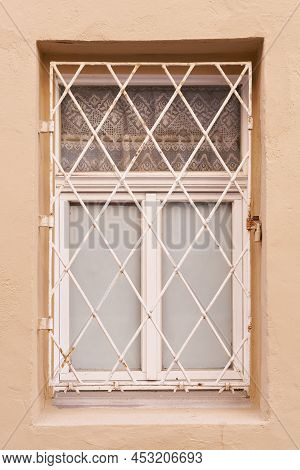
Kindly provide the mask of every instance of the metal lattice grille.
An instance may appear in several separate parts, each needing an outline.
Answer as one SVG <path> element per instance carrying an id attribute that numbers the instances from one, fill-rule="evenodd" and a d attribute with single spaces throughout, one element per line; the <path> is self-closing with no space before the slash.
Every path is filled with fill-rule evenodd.
<path id="1" fill-rule="evenodd" d="M 50 78 L 50 120 L 54 122 L 54 130 L 50 138 L 50 214 L 55 216 L 56 225 L 49 228 L 49 317 L 54 319 L 54 330 L 49 332 L 49 344 L 51 384 L 58 390 L 71 388 L 80 389 L 175 389 L 246 387 L 249 382 L 249 335 L 248 326 L 250 322 L 249 252 L 249 237 L 247 233 L 243 235 L 239 253 L 231 261 L 211 228 L 210 223 L 219 207 L 230 194 L 236 194 L 241 202 L 241 225 L 249 207 L 250 182 L 251 128 L 252 113 L 251 102 L 251 64 L 247 62 L 235 63 L 179 63 L 175 64 L 151 63 L 83 63 L 51 63 Z M 183 273 L 182 266 L 194 245 L 205 230 L 218 248 L 228 266 L 228 273 L 205 308 Z M 72 271 L 73 264 L 84 244 L 94 230 L 111 254 L 118 271 L 97 305 L 93 305 Z M 155 136 L 155 131 L 176 99 L 180 99 L 199 130 L 199 140 L 179 172 L 173 167 Z M 101 308 L 114 288 L 120 276 L 124 277 L 140 303 L 143 313 L 139 326 L 126 346 L 120 351 L 115 340 L 106 328 L 101 317 Z M 155 312 L 175 276 L 179 279 L 198 309 L 199 318 L 179 349 L 174 350 L 164 332 Z M 121 97 L 125 99 L 146 135 L 125 168 L 121 171 L 101 137 L 101 131 Z M 179 262 L 174 260 L 156 227 L 156 222 L 168 202 L 172 200 L 175 193 L 181 195 L 190 205 L 201 222 L 201 226 Z M 133 255 L 149 234 L 155 239 L 160 249 L 172 265 L 173 271 L 149 306 L 136 286 L 128 272 L 128 264 Z M 143 228 L 139 238 L 125 260 L 121 261 L 100 227 L 99 221 L 110 204 L 114 202 L 120 192 L 125 193 L 128 200 L 136 206 L 143 222 Z M 127 91 L 140 67 L 158 67 L 173 88 L 172 94 L 152 126 L 148 126 Z M 182 90 L 194 70 L 211 66 L 228 88 L 228 93 L 208 126 L 204 127 Z M 119 90 L 97 125 L 92 125 L 72 89 L 86 68 L 103 66 Z M 246 118 L 246 143 L 241 148 L 240 162 L 234 171 L 229 169 L 216 145 L 211 138 L 211 131 L 232 96 L 238 101 Z M 110 344 L 115 356 L 115 365 L 98 380 L 77 371 L 72 362 L 72 355 L 94 319 Z M 127 364 L 126 356 L 133 343 L 150 323 L 161 342 L 173 358 L 167 369 L 162 371 L 156 380 L 141 379 Z M 141 202 L 132 177 L 132 171 L 145 147 L 151 141 L 165 168 L 165 188 L 155 214 L 150 214 Z M 203 322 L 207 323 L 228 357 L 225 367 L 206 377 L 204 371 L 198 376 L 185 368 L 181 360 L 183 352 Z M 219 191 L 214 190 L 214 205 L 208 216 L 204 217 L 197 205 L 188 183 L 189 167 L 204 142 L 208 144 L 223 171 L 213 176 Z M 73 103 L 90 134 L 71 168 L 65 169 L 60 160 L 58 138 L 60 133 L 58 116 L 63 100 L 67 97 Z M 91 225 L 69 260 L 59 244 L 58 208 L 60 200 L 66 192 L 81 206 Z M 240 317 L 240 336 L 232 351 L 210 317 L 210 311 L 229 280 L 234 280 L 242 298 L 239 311 L 235 314 Z M 96 175 L 78 175 L 77 170 L 92 144 L 98 146 L 110 167 L 112 184 L 99 213 L 95 216 L 90 212 L 85 195 L 95 182 Z M 89 316 L 72 344 L 65 344 L 61 336 L 60 318 L 57 312 L 58 298 L 63 290 L 66 277 L 75 285 L 89 310 Z M 121 80 L 115 70 L 121 67 L 131 67 L 131 71 L 125 80 Z M 77 69 L 67 84 L 63 71 L 67 65 Z M 225 71 L 227 67 L 240 68 L 234 82 Z M 184 72 L 181 81 L 176 80 L 170 70 L 175 66 Z M 180 372 L 180 380 L 172 379 L 172 372 L 175 366 Z M 121 367 L 125 374 L 121 379 L 116 378 Z M 239 87 L 243 85 L 246 94 L 241 96 Z M 198 174 L 199 184 L 206 178 Z M 234 374 L 229 374 L 233 366 Z"/>

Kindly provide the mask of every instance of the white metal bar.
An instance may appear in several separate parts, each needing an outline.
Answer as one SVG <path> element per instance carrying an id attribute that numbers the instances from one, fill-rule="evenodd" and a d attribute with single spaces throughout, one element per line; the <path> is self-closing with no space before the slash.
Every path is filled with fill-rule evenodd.
<path id="1" fill-rule="evenodd" d="M 53 270 L 52 249 L 53 227 L 49 227 L 48 237 L 48 304 L 48 315 L 49 319 L 52 318 L 52 288 Z M 51 201 L 53 197 L 54 184 L 53 169 L 52 151 L 53 147 L 53 132 L 50 135 L 49 149 L 50 153 L 49 164 L 49 216 L 53 214 L 51 207 Z M 53 70 L 51 66 L 50 70 L 49 93 L 49 116 L 52 121 L 53 118 Z M 49 333 L 48 338 L 48 375 L 50 380 L 52 373 L 52 343 L 51 338 Z"/>
<path id="2" fill-rule="evenodd" d="M 55 106 L 53 110 L 53 115 L 59 107 L 66 95 L 67 95 L 68 91 L 72 86 L 81 72 L 84 67 L 84 64 L 81 64 L 73 77 L 70 81 L 65 89 L 62 94 Z"/>
<path id="3" fill-rule="evenodd" d="M 51 61 L 50 65 L 54 66 L 65 65 L 79 65 L 83 64 L 88 66 L 93 65 L 98 66 L 102 65 L 107 66 L 107 65 L 116 66 L 132 66 L 136 65 L 143 66 L 160 66 L 164 64 L 170 66 L 181 66 L 186 67 L 192 64 L 196 66 L 206 66 L 211 65 L 215 66 L 218 64 L 222 66 L 232 65 L 236 66 L 241 65 L 248 65 L 252 63 L 248 61 L 242 61 L 234 62 L 230 61 L 224 62 L 180 62 L 171 62 L 167 61 L 163 62 L 112 62 L 90 61 L 92 62 L 85 61 L 81 62 L 75 61 L 65 62 L 67 61 Z"/>
<path id="4" fill-rule="evenodd" d="M 250 383 L 250 352 L 251 330 L 250 326 L 252 321 L 251 310 L 251 254 L 249 249 L 247 257 L 245 269 L 245 273 L 247 289 L 249 293 L 248 297 L 244 298 L 245 305 L 244 320 L 244 335 L 248 337 L 248 341 L 243 346 L 243 358 L 244 362 L 243 364 L 244 380 Z M 249 162 L 248 167 L 247 196 L 248 196 L 247 207 L 244 203 L 245 214 L 246 218 L 251 213 L 252 195 L 252 173 L 251 162 Z M 252 120 L 252 63 L 249 67 L 248 83 L 249 103 L 249 115 Z M 252 152 L 252 126 L 248 126 L 248 145 L 250 156 Z M 249 231 L 244 230 L 244 235 L 250 248 L 251 239 Z"/>
<path id="5" fill-rule="evenodd" d="M 236 97 L 239 101 L 246 111 L 248 115 L 250 114 L 248 106 L 246 105 L 244 101 L 239 94 L 235 88 L 234 93 Z M 218 63 L 217 67 L 220 72 L 228 85 L 229 85 L 231 89 L 233 85 L 231 81 L 227 76 L 220 65 Z"/>
<path id="6" fill-rule="evenodd" d="M 245 336 L 236 350 L 232 355 L 228 361 L 226 365 L 223 370 L 219 376 L 216 381 L 216 383 L 219 383 L 223 376 L 226 371 L 234 360 L 234 359 L 240 350 L 243 346 L 245 342 L 249 340 L 249 335 Z"/>
<path id="7" fill-rule="evenodd" d="M 104 325 L 95 311 L 93 307 L 87 297 L 71 270 L 69 270 L 68 273 L 81 295 L 91 312 L 91 317 L 94 317 L 97 321 L 101 329 L 110 343 L 117 355 L 120 359 L 120 353 Z M 118 361 L 124 366 L 132 380 L 135 381 L 130 370 L 128 366 L 123 359 Z M 53 248 L 60 261 L 65 267 L 66 265 L 59 252 L 53 243 Z M 70 349 L 71 353 L 69 351 L 68 355 L 72 353 L 75 350 L 74 343 Z M 78 343 L 80 338 L 79 338 L 77 342 Z"/>
<path id="8" fill-rule="evenodd" d="M 208 312 L 222 291 L 234 271 L 240 262 L 243 257 L 246 250 L 246 248 L 240 255 L 235 263 L 230 270 L 228 274 L 219 288 L 217 292 L 207 307 L 204 309 L 193 292 L 193 291 L 190 292 L 197 306 L 202 314 L 185 341 L 177 354 L 176 358 L 172 361 L 162 381 L 166 380 L 169 373 L 177 361 L 187 345 L 190 340 L 195 333 L 204 318 L 209 325 L 219 342 L 228 356 L 232 356 L 228 349 L 221 337 L 219 333 L 208 316 Z M 187 289 L 190 290 L 189 286 L 186 285 Z"/>
<path id="9" fill-rule="evenodd" d="M 104 115 L 96 129 L 94 130 L 89 122 L 74 96 L 71 92 L 70 87 L 68 88 L 66 83 L 56 66 L 55 68 L 56 72 L 62 81 L 68 93 L 77 106 L 80 113 L 84 119 L 87 123 L 90 130 L 92 130 L 92 134 L 82 151 L 73 165 L 67 176 L 65 176 L 65 182 L 58 192 L 55 198 L 57 198 L 63 189 L 65 183 L 69 181 L 71 177 L 74 172 L 96 136 L 98 142 L 98 134 L 108 117 L 111 112 L 124 91 L 126 87 L 134 75 L 138 68 L 138 66 L 135 66 L 129 76 L 125 83 L 121 86 L 120 90 L 110 106 Z"/>
<path id="10" fill-rule="evenodd" d="M 210 145 L 213 151 L 219 160 L 224 169 L 228 174 L 229 176 L 233 176 L 231 172 L 228 168 L 220 154 L 213 143 L 209 136 L 209 132 L 205 130 L 196 115 L 181 91 L 179 91 L 179 95 L 187 108 L 190 112 L 205 138 Z M 233 86 L 229 87 L 232 89 L 226 98 L 223 103 L 223 109 L 231 97 L 246 72 L 247 72 L 248 68 L 249 67 L 245 66 L 239 77 Z M 172 76 L 168 71 L 167 67 L 163 67 L 172 82 L 174 86 L 177 86 Z M 241 195 L 244 198 L 243 192 L 236 181 L 236 180 L 233 181 Z"/>

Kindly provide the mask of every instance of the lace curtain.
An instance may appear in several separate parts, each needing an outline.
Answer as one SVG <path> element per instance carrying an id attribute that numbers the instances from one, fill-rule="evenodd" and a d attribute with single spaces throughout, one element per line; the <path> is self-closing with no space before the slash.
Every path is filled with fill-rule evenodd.
<path id="1" fill-rule="evenodd" d="M 155 137 L 174 170 L 180 171 L 201 138 L 202 134 L 192 116 L 178 95 L 154 132 Z M 146 135 L 140 122 L 123 95 L 117 103 L 99 133 L 100 138 L 120 170 L 125 170 L 137 151 Z M 240 161 L 240 105 L 236 97 L 232 95 L 209 135 L 230 170 L 236 170 Z M 61 155 L 63 169 L 69 171 L 90 138 L 91 132 L 68 94 L 61 104 Z M 204 128 L 208 127 L 229 92 L 227 86 L 183 86 L 182 91 Z M 128 86 L 127 91 L 150 130 L 174 92 L 174 88 L 170 86 Z M 106 111 L 113 101 L 119 90 L 117 86 L 72 86 L 72 92 L 95 129 Z M 76 170 L 81 172 L 102 171 L 112 171 L 111 165 L 98 143 L 94 140 L 83 157 Z M 151 140 L 144 147 L 133 167 L 132 171 L 164 171 L 168 169 Z M 189 165 L 189 171 L 219 171 L 224 169 L 206 139 Z"/>

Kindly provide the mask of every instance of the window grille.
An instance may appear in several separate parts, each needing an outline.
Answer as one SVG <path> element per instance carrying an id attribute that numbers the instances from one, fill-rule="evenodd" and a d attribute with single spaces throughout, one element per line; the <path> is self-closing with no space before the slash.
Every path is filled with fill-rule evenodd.
<path id="1" fill-rule="evenodd" d="M 149 63 L 53 62 L 50 66 L 50 122 L 54 122 L 54 130 L 50 135 L 50 216 L 54 217 L 55 225 L 49 224 L 49 319 L 53 320 L 53 328 L 49 329 L 49 368 L 50 382 L 54 390 L 163 390 L 222 389 L 247 388 L 249 384 L 250 302 L 250 239 L 245 227 L 250 205 L 251 138 L 252 118 L 252 75 L 250 62 Z M 130 247 L 114 246 L 102 222 L 113 217 L 116 206 L 120 222 L 130 236 L 132 224 L 139 226 Z M 173 223 L 171 231 L 180 232 L 182 215 L 191 235 L 185 246 L 175 250 L 167 235 L 170 213 Z M 86 245 L 94 235 L 107 252 L 85 252 Z M 81 238 L 72 246 L 72 221 L 80 218 Z M 194 251 L 197 243 L 205 238 L 207 242 L 206 254 Z M 230 241 L 217 231 L 229 227 Z M 90 278 L 81 269 L 80 260 L 88 265 Z M 152 69 L 159 70 L 159 80 L 151 79 Z M 123 301 L 122 316 L 115 313 Z M 111 271 L 110 279 L 104 284 L 103 277 Z M 200 274 L 196 271 L 200 265 L 206 267 Z"/>

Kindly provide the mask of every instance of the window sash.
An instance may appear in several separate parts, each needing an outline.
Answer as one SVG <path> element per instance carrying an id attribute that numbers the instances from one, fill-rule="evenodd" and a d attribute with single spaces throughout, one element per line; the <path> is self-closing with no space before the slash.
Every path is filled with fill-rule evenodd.
<path id="1" fill-rule="evenodd" d="M 141 337 L 142 371 L 132 371 L 134 378 L 138 381 L 139 387 L 150 383 L 154 386 L 162 380 L 165 372 L 161 367 L 162 361 L 162 341 L 152 323 L 148 322 L 143 328 Z M 142 246 L 142 297 L 148 297 L 149 305 L 161 290 L 161 279 L 157 276 L 161 271 L 161 248 L 151 250 L 153 234 L 149 230 Z M 55 323 L 60 335 L 58 339 L 64 351 L 69 349 L 69 289 L 70 279 L 66 275 L 56 296 L 55 307 L 56 314 Z M 240 194 L 232 192 L 224 197 L 224 202 L 232 202 L 232 250 L 233 263 L 242 250 L 243 240 L 243 220 L 247 217 L 243 212 L 243 206 Z M 245 310 L 243 295 L 237 281 L 233 278 L 232 289 L 233 308 L 232 313 L 232 347 L 234 352 L 242 340 L 244 332 Z M 68 228 L 65 222 L 65 214 L 71 202 L 78 202 L 76 197 L 73 193 L 63 192 L 57 202 L 55 226 L 57 227 L 57 244 L 64 259 L 69 262 L 69 251 L 64 242 Z M 216 380 L 223 369 L 185 369 L 192 380 L 211 381 Z M 77 370 L 78 377 L 83 381 L 90 383 L 106 380 L 109 371 Z M 224 380 L 240 382 L 240 375 L 235 369 L 240 369 L 244 361 L 244 352 L 240 351 L 233 363 L 232 369 L 228 369 L 224 375 Z M 193 202 L 216 202 L 221 193 L 197 192 L 193 194 Z M 99 203 L 105 203 L 107 198 L 106 193 L 92 193 L 82 192 L 81 196 L 84 202 Z M 163 199 L 164 193 L 149 192 L 138 194 L 139 202 L 151 201 L 159 203 L 159 200 Z M 56 383 L 57 387 L 62 382 L 74 381 L 74 374 L 68 370 L 67 364 L 57 378 Z M 184 379 L 183 373 L 179 370 L 171 370 L 167 381 L 170 385 Z M 126 371 L 116 371 L 113 379 L 121 384 L 128 385 L 128 375 Z M 160 326 L 162 310 L 160 301 L 155 313 L 155 318 Z M 124 203 L 132 202 L 128 194 L 118 195 L 118 201 Z M 174 196 L 173 202 L 186 202 L 185 196 L 179 193 Z M 62 267 L 56 262 L 56 281 L 62 273 Z M 239 278 L 244 279 L 243 262 L 237 270 Z M 56 350 L 54 363 L 58 364 L 63 358 Z M 151 261 L 151 265 L 145 262 L 146 258 Z M 199 188 L 201 185 L 201 176 L 198 180 Z M 141 308 L 141 320 L 144 314 Z M 144 205 L 150 211 L 149 205 Z M 162 221 L 158 221 L 159 226 Z"/>

